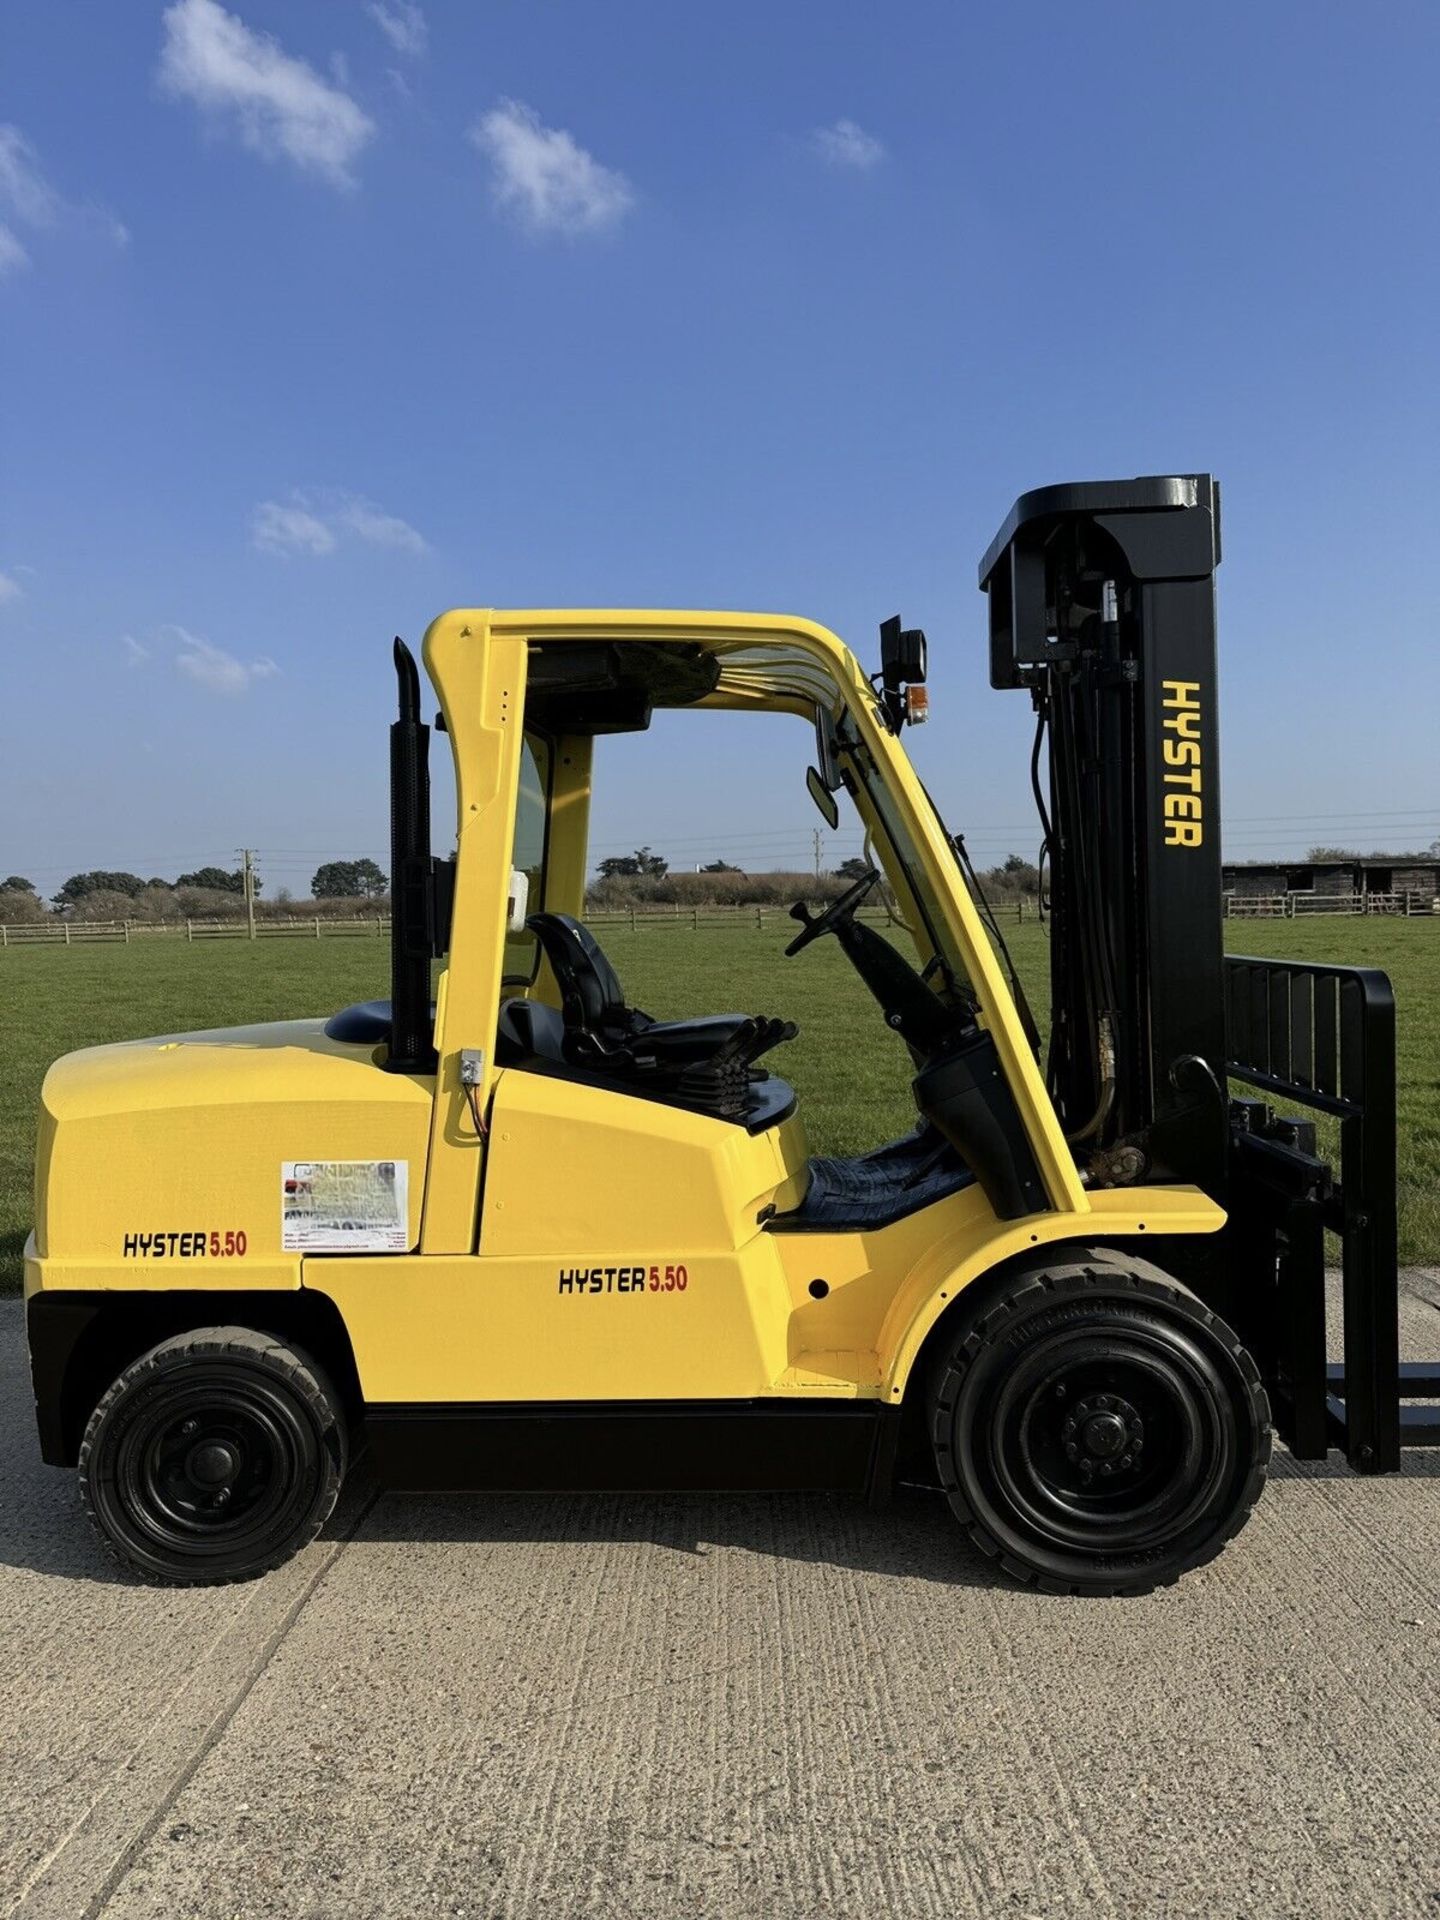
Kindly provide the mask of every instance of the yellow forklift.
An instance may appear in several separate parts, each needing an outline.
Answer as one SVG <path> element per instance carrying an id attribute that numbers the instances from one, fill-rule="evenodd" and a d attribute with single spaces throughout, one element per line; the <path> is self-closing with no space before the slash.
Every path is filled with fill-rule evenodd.
<path id="1" fill-rule="evenodd" d="M 392 728 L 392 994 L 331 1016 L 96 1047 L 58 1061 L 42 1089 L 35 1230 L 26 1257 L 29 1344 L 44 1458 L 74 1468 L 103 1544 L 126 1566 L 157 1582 L 234 1581 L 275 1567 L 318 1533 L 362 1448 L 381 1484 L 398 1488 L 806 1488 L 885 1497 L 899 1479 L 938 1487 L 975 1544 L 1021 1582 L 1064 1593 L 1140 1594 L 1210 1559 L 1242 1526 L 1263 1488 L 1274 1424 L 1302 1458 L 1339 1445 L 1362 1474 L 1396 1469 L 1402 1438 L 1434 1442 L 1436 1369 L 1401 1376 L 1396 1333 L 1394 1007 L 1381 974 L 1222 955 L 1214 607 L 1219 495 L 1206 475 L 1052 487 L 1019 500 L 982 563 L 994 685 L 1029 690 L 1037 716 L 1032 772 L 1046 852 L 1054 1006 L 1044 1051 L 998 934 L 901 742 L 927 702 L 925 635 L 888 620 L 874 677 L 831 632 L 802 619 L 711 612 L 459 610 L 430 625 L 423 654 L 454 760 L 454 856 L 433 855 L 420 674 L 397 640 L 399 716 Z M 875 866 L 821 912 L 798 902 L 787 955 L 836 939 L 896 1035 L 918 1115 L 912 1133 L 851 1159 L 812 1156 L 797 1095 L 772 1067 L 796 1029 L 781 1016 L 708 1010 L 661 1022 L 635 1008 L 583 916 L 594 740 L 643 730 L 668 708 L 793 714 L 814 734 L 808 790 L 826 820 L 859 816 Z M 1344 1239 L 1343 1366 L 1327 1366 L 1323 1249 L 1328 1229 Z M 1339 1120 L 1339 1165 L 1318 1153 L 1314 1118 L 1275 1113 L 1275 1102 Z M 899 939 L 860 915 L 883 881 Z"/>

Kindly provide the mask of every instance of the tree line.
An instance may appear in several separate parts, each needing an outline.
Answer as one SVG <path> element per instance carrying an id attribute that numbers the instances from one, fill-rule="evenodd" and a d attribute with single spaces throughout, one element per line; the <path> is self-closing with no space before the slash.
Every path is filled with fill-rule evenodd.
<path id="1" fill-rule="evenodd" d="M 646 906 L 765 905 L 787 904 L 802 897 L 813 902 L 830 900 L 870 870 L 870 861 L 853 856 L 818 874 L 811 870 L 751 872 L 720 857 L 696 870 L 673 870 L 665 858 L 646 845 L 627 855 L 610 856 L 599 862 L 586 896 L 590 905 L 603 909 Z M 1036 865 L 1016 853 L 977 876 L 987 897 L 1013 901 L 1018 898 L 1034 899 L 1041 880 Z"/>
<path id="2" fill-rule="evenodd" d="M 124 870 L 86 870 L 69 876 L 47 901 L 28 878 L 14 873 L 0 882 L 0 919 L 12 923 L 41 920 L 48 914 L 91 920 L 155 920 L 230 916 L 244 911 L 244 868 L 232 870 L 207 865 L 171 879 L 141 876 Z M 252 872 L 252 893 L 265 913 L 311 912 L 317 904 L 333 913 L 338 905 L 373 910 L 388 899 L 388 877 L 372 859 L 323 862 L 312 876 L 310 899 L 297 902 L 286 887 L 280 888 L 273 902 L 262 901 L 264 880 Z"/>
<path id="3" fill-rule="evenodd" d="M 1311 846 L 1301 865 L 1360 859 L 1399 863 L 1411 860 L 1425 860 L 1440 858 L 1440 837 L 1436 837 L 1424 850 L 1401 852 L 1374 850 L 1366 854 L 1354 847 L 1324 846 Z"/>
<path id="4" fill-rule="evenodd" d="M 79 920 L 223 920 L 244 912 L 244 869 L 202 866 L 169 880 L 100 867 L 69 876 L 47 901 L 21 873 L 0 881 L 0 920 L 14 924 L 57 916 Z M 868 870 L 868 862 L 854 855 L 825 872 L 749 872 L 732 860 L 709 860 L 699 872 L 677 871 L 652 847 L 638 847 L 627 854 L 610 854 L 598 864 L 585 896 L 591 906 L 779 906 L 797 899 L 830 900 Z M 263 877 L 253 873 L 252 886 L 260 916 L 375 913 L 388 907 L 388 881 L 374 860 L 326 860 L 313 874 L 308 900 L 296 900 L 284 886 L 266 900 Z M 1034 899 L 1040 875 L 1032 861 L 1012 853 L 979 877 L 988 897 Z"/>
<path id="5" fill-rule="evenodd" d="M 88 870 L 69 876 L 48 902 L 29 879 L 15 873 L 0 881 L 0 922 L 38 921 L 50 914 L 95 920 L 142 920 L 226 917 L 243 912 L 244 870 L 209 865 L 166 879 L 117 870 Z M 695 870 L 673 870 L 667 859 L 648 845 L 600 860 L 586 895 L 591 905 L 603 908 L 648 905 L 778 905 L 802 896 L 816 901 L 831 898 L 869 869 L 866 860 L 853 856 L 824 872 L 750 871 L 721 857 Z M 309 899 L 298 900 L 283 886 L 271 901 L 263 898 L 264 882 L 258 873 L 251 877 L 258 911 L 265 915 L 382 911 L 388 907 L 388 877 L 374 860 L 364 858 L 323 862 L 312 875 Z M 985 896 L 1010 901 L 1038 896 L 1041 877 L 1036 864 L 1015 853 L 977 875 Z M 1440 857 L 1439 838 L 1421 852 L 1362 854 L 1355 848 L 1313 846 L 1306 855 L 1306 863 L 1362 858 L 1398 861 Z"/>
<path id="6" fill-rule="evenodd" d="M 15 874 L 0 882 L 0 919 L 14 924 L 53 915 L 95 921 L 143 921 L 234 917 L 244 911 L 244 870 L 204 866 L 169 879 L 119 870 L 91 869 L 70 875 L 47 902 L 29 879 Z M 586 895 L 589 903 L 601 908 L 653 905 L 766 905 L 832 898 L 868 870 L 868 861 L 853 856 L 822 872 L 750 871 L 721 857 L 694 871 L 673 869 L 666 858 L 647 845 L 600 861 Z M 363 858 L 322 863 L 312 877 L 309 899 L 297 900 L 282 886 L 271 900 L 264 896 L 264 879 L 253 873 L 252 886 L 260 915 L 375 912 L 388 908 L 388 877 L 372 859 Z M 1004 899 L 1033 898 L 1040 887 L 1037 867 L 1013 853 L 978 876 L 986 895 Z"/>

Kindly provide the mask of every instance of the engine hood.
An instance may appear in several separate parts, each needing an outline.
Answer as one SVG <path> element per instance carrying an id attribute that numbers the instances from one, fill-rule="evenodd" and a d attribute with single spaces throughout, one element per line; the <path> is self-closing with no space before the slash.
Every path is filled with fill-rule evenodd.
<path id="1" fill-rule="evenodd" d="M 276 1284 L 262 1269 L 279 1264 L 298 1278 L 299 1258 L 285 1230 L 285 1168 L 296 1163 L 347 1163 L 404 1168 L 410 1245 L 417 1236 L 434 1085 L 431 1077 L 388 1073 L 377 1061 L 377 1049 L 331 1040 L 318 1019 L 168 1035 L 83 1049 L 55 1062 L 42 1085 L 36 1199 L 36 1249 L 41 1261 L 96 1270 L 67 1276 L 65 1285 L 135 1285 L 161 1261 L 184 1263 L 184 1281 L 171 1271 L 165 1285 Z"/>

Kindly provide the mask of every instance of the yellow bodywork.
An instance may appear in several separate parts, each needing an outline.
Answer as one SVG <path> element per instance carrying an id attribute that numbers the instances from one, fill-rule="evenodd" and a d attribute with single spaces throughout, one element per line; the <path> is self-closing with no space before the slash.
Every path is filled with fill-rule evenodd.
<path id="1" fill-rule="evenodd" d="M 456 768 L 456 884 L 449 959 L 438 981 L 435 1076 L 387 1073 L 381 1051 L 328 1039 L 313 1020 L 91 1048 L 57 1063 L 44 1083 L 35 1235 L 26 1258 L 27 1292 L 316 1289 L 340 1311 L 367 1402 L 433 1403 L 821 1398 L 899 1403 L 928 1331 L 958 1292 L 1001 1261 L 1040 1245 L 1210 1233 L 1224 1224 L 1222 1211 L 1197 1190 L 1159 1187 L 1087 1193 L 1067 1147 L 1006 982 L 934 813 L 855 660 L 833 634 L 806 621 L 734 613 L 466 611 L 445 614 L 427 632 L 424 658 L 441 698 Z M 814 714 L 817 704 L 845 705 L 875 763 L 898 821 L 889 839 L 867 818 L 901 908 L 922 888 L 968 974 L 1015 1097 L 1051 1204 L 1023 1221 L 999 1222 L 976 1184 L 877 1231 L 774 1232 L 768 1221 L 801 1200 L 809 1151 L 801 1111 L 762 1134 L 656 1101 L 494 1062 L 496 1010 L 505 992 L 505 886 L 515 825 L 529 646 L 558 636 L 570 641 L 691 641 L 717 651 L 725 670 L 706 704 Z M 408 1252 L 353 1255 L 284 1252 L 281 1166 L 294 1161 L 403 1162 L 408 1170 Z M 529 904 L 579 913 L 588 866 L 589 740 L 555 741 L 544 899 Z M 483 1055 L 481 1138 L 459 1078 L 461 1050 Z M 528 992 L 554 1001 L 554 984 L 542 970 Z"/>
<path id="2" fill-rule="evenodd" d="M 56 1288 L 295 1287 L 301 1284 L 301 1256 L 282 1253 L 282 1163 L 295 1160 L 404 1161 L 423 1173 L 433 1102 L 431 1080 L 377 1070 L 371 1052 L 327 1040 L 317 1019 L 114 1043 L 72 1053 L 52 1066 L 43 1084 L 37 1161 L 35 1259 L 27 1268 L 29 1284 Z M 418 1240 L 424 1177 L 410 1192 L 411 1236 Z M 144 1237 L 147 1250 L 126 1252 L 126 1242 Z"/>

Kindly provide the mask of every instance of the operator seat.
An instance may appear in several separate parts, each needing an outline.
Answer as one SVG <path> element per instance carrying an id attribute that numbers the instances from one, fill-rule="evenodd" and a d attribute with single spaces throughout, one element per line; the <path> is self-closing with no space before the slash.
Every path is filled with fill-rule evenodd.
<path id="1" fill-rule="evenodd" d="M 607 1078 L 643 1083 L 646 1091 L 731 1116 L 731 1109 L 745 1105 L 752 1079 L 764 1077 L 752 1069 L 759 1056 L 798 1033 L 794 1023 L 758 1016 L 724 1014 L 664 1023 L 626 1004 L 620 978 L 589 929 L 567 914 L 542 911 L 527 920 L 553 972 L 561 993 L 564 1060 L 572 1066 L 591 1069 Z"/>
<path id="2" fill-rule="evenodd" d="M 531 915 L 526 923 L 539 942 L 561 991 L 567 1056 L 576 1061 L 611 1058 L 615 1053 L 640 1046 L 673 1061 L 697 1061 L 719 1049 L 749 1023 L 747 1015 L 726 1014 L 662 1023 L 642 1011 L 626 1005 L 621 980 L 590 930 L 571 916 L 553 911 Z"/>

